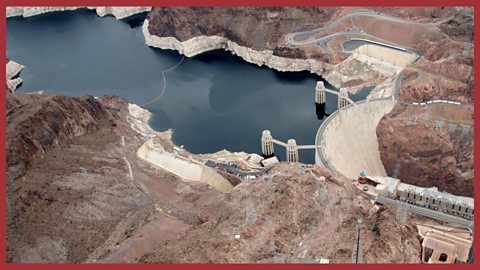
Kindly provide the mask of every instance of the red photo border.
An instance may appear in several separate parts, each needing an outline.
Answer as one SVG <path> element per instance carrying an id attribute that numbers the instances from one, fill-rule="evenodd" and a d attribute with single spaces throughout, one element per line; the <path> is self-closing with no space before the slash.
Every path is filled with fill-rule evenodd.
<path id="1" fill-rule="evenodd" d="M 82 1 L 74 0 L 46 0 L 41 2 L 33 0 L 2 0 L 0 4 L 0 28 L 1 50 L 6 52 L 6 6 L 474 6 L 474 55 L 479 55 L 480 51 L 478 47 L 480 36 L 478 32 L 480 17 L 480 0 L 404 0 L 400 1 L 390 0 L 324 0 L 320 1 L 296 0 L 229 0 L 172 0 L 166 1 L 144 0 L 86 0 Z M 6 118 L 0 117 L 0 126 L 2 130 L 0 140 L 1 159 L 0 164 L 1 194 L 0 225 L 2 232 L 2 236 L 0 240 L 0 269 L 9 269 L 103 269 L 107 268 L 116 269 L 156 269 L 160 268 L 177 269 L 221 269 L 225 267 L 232 269 L 264 269 L 268 268 L 281 269 L 295 269 L 299 267 L 306 269 L 328 268 L 343 269 L 383 269 L 387 267 L 393 269 L 402 269 L 409 267 L 432 269 L 476 269 L 480 265 L 478 225 L 475 229 L 474 242 L 476 252 L 474 264 L 435 265 L 427 264 L 416 264 L 407 266 L 400 264 L 362 264 L 358 265 L 350 264 L 334 264 L 322 265 L 294 264 L 290 265 L 268 264 L 202 264 L 198 265 L 192 264 L 151 265 L 143 264 L 19 264 L 6 264 L 6 129 Z M 474 84 L 474 125 L 478 126 L 480 119 L 478 110 L 480 94 L 480 87 Z M 6 112 L 6 91 L 1 91 L 0 109 L 3 116 Z M 6 58 L 2 58 L 1 68 L 2 74 L 6 74 Z M 477 57 L 474 57 L 474 70 L 478 71 L 480 67 L 480 62 Z M 479 188 L 475 183 L 474 188 L 474 197 L 479 198 Z M 479 143 L 474 143 L 474 157 L 479 151 Z M 479 170 L 474 171 L 474 181 L 480 177 Z M 479 72 L 474 72 L 475 82 L 479 81 Z M 480 135 L 474 130 L 474 139 L 476 142 Z M 479 161 L 475 156 L 474 167 L 478 167 Z M 479 215 L 475 215 L 475 222 L 480 219 Z M 475 198 L 476 208 L 480 205 Z"/>

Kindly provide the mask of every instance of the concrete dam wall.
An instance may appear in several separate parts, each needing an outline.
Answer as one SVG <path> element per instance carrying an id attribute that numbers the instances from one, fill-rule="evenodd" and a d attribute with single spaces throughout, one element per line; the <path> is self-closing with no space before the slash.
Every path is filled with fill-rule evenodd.
<path id="1" fill-rule="evenodd" d="M 230 192 L 233 187 L 231 183 L 213 169 L 201 164 L 178 157 L 173 154 L 164 151 L 162 146 L 154 143 L 153 141 L 149 140 L 142 145 L 137 151 L 137 156 L 142 159 L 161 168 L 171 172 L 188 181 L 198 181 L 206 183 L 221 192 Z"/>
<path id="2" fill-rule="evenodd" d="M 376 133 L 376 129 L 380 120 L 383 116 L 391 111 L 395 103 L 393 99 L 379 99 L 376 100 L 357 102 L 355 106 L 351 104 L 337 111 L 324 121 L 318 131 L 316 139 L 317 148 L 316 149 L 316 163 L 321 164 L 352 179 L 356 179 L 361 171 L 365 171 L 368 175 L 387 176 L 385 169 L 381 161 L 380 157 L 378 141 Z"/>
<path id="3" fill-rule="evenodd" d="M 415 54 L 389 48 L 373 44 L 367 44 L 359 47 L 357 50 L 358 53 L 364 55 L 374 58 L 383 62 L 389 63 L 402 69 L 403 69 L 415 60 L 417 56 Z"/>

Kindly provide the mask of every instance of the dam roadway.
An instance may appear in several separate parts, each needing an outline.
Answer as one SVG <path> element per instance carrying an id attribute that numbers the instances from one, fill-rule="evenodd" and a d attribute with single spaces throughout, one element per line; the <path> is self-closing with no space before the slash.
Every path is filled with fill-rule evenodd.
<path id="1" fill-rule="evenodd" d="M 341 173 L 351 179 L 355 179 L 361 171 L 366 171 L 369 175 L 387 176 L 386 172 L 380 158 L 379 148 L 376 133 L 376 127 L 383 116 L 391 111 L 395 103 L 392 97 L 372 100 L 364 100 L 356 103 L 356 105 L 350 104 L 336 111 L 324 121 L 318 130 L 316 137 L 316 163 L 320 163 L 332 170 Z"/>

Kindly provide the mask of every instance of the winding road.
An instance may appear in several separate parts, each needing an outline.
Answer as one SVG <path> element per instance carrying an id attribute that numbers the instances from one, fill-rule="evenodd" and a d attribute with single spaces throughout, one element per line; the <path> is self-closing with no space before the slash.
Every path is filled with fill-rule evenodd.
<path id="1" fill-rule="evenodd" d="M 285 40 L 287 46 L 300 46 L 315 43 L 321 43 L 330 38 L 340 35 L 363 35 L 380 40 L 387 43 L 393 44 L 393 43 L 371 35 L 364 32 L 361 28 L 355 27 L 346 30 L 342 32 L 335 33 L 312 40 L 307 40 L 314 35 L 318 34 L 333 25 L 337 24 L 354 17 L 373 17 L 384 20 L 400 23 L 418 25 L 426 26 L 427 25 L 433 26 L 435 30 L 443 34 L 437 27 L 439 25 L 449 20 L 455 16 L 453 15 L 435 22 L 422 23 L 415 21 L 396 17 L 386 14 L 369 10 L 357 10 L 334 21 L 328 23 L 324 26 L 319 28 L 308 31 L 295 32 L 286 35 Z M 404 46 L 398 44 L 394 44 L 395 46 L 404 47 Z"/>

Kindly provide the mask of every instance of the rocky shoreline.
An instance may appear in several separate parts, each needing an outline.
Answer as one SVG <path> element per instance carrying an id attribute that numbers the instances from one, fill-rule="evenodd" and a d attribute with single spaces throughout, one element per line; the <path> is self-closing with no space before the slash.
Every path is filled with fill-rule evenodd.
<path id="1" fill-rule="evenodd" d="M 274 51 L 269 49 L 261 50 L 255 50 L 246 46 L 243 46 L 225 37 L 212 35 L 213 36 L 196 36 L 185 41 L 181 41 L 174 37 L 169 36 L 165 37 L 161 37 L 150 33 L 149 28 L 149 20 L 147 19 L 143 22 L 142 30 L 146 45 L 157 48 L 175 50 L 184 55 L 190 57 L 209 51 L 220 49 L 226 50 L 248 62 L 260 66 L 264 65 L 274 70 L 285 72 L 291 72 L 308 71 L 314 74 L 321 76 L 336 88 L 342 84 L 342 78 L 335 72 L 343 63 L 331 64 L 311 58 L 304 59 L 300 58 L 291 58 L 274 55 Z M 79 6 L 75 7 L 7 7 L 7 18 L 16 16 L 31 17 L 51 12 L 68 11 L 82 9 L 96 10 L 97 15 L 101 17 L 111 15 L 118 19 L 124 19 L 134 15 L 150 11 L 153 7 L 108 7 Z"/>
<path id="2" fill-rule="evenodd" d="M 6 68 L 6 82 L 7 90 L 10 92 L 14 92 L 18 86 L 22 83 L 22 79 L 18 77 L 19 73 L 23 70 L 24 66 L 11 60 L 7 59 Z"/>
<path id="3" fill-rule="evenodd" d="M 128 103 L 128 112 L 127 121 L 130 125 L 131 129 L 135 131 L 143 137 L 145 142 L 149 140 L 159 141 L 163 142 L 162 146 L 169 152 L 177 152 L 179 157 L 191 160 L 201 164 L 208 160 L 212 160 L 219 163 L 228 162 L 236 164 L 240 167 L 247 170 L 256 169 L 261 169 L 260 160 L 262 159 L 257 153 L 237 152 L 232 152 L 225 149 L 213 153 L 193 154 L 184 149 L 179 146 L 174 144 L 172 140 L 173 130 L 171 129 L 162 132 L 153 130 L 149 124 L 149 121 L 152 113 L 146 109 L 142 108 L 135 104 Z"/>
<path id="4" fill-rule="evenodd" d="M 320 76 L 336 88 L 338 88 L 345 83 L 346 78 L 337 72 L 349 61 L 356 59 L 353 55 L 345 60 L 337 64 L 331 64 L 318 60 L 310 58 L 305 59 L 284 57 L 274 55 L 274 50 L 255 50 L 232 41 L 225 37 L 217 36 L 197 36 L 184 41 L 181 41 L 174 37 L 161 37 L 150 33 L 149 28 L 149 20 L 145 19 L 142 29 L 146 45 L 157 48 L 175 50 L 187 57 L 192 57 L 208 51 L 222 49 L 240 57 L 245 61 L 260 66 L 264 65 L 277 71 L 284 72 L 294 72 L 307 71 Z M 395 76 L 383 83 L 376 86 L 368 96 L 371 98 L 383 98 L 391 96 L 394 90 L 388 90 L 394 88 L 395 80 Z M 368 86 L 367 81 L 354 87 L 345 88 L 351 93 L 355 93 L 364 87 Z"/>
<path id="5" fill-rule="evenodd" d="M 321 76 L 334 85 L 336 83 L 329 80 L 330 76 L 336 65 L 333 65 L 313 59 L 297 59 L 282 57 L 274 55 L 272 50 L 267 50 L 257 51 L 247 47 L 238 44 L 224 37 L 216 36 L 198 36 L 182 42 L 173 37 L 161 37 L 151 34 L 149 30 L 149 22 L 147 18 L 141 28 L 145 38 L 145 42 L 148 46 L 163 49 L 168 49 L 175 50 L 184 55 L 190 57 L 209 51 L 219 49 L 223 49 L 230 52 L 248 62 L 260 66 L 264 65 L 275 70 L 285 72 L 290 72 L 307 71 Z"/>
<path id="6" fill-rule="evenodd" d="M 344 263 L 350 260 L 350 243 L 354 233 L 349 226 L 361 217 L 374 230 L 366 229 L 362 239 L 365 244 L 365 262 L 400 262 L 419 263 L 420 246 L 413 222 L 397 225 L 392 209 L 374 207 L 368 198 L 363 198 L 348 180 L 317 165 L 279 164 L 255 181 L 245 181 L 237 184 L 230 194 L 224 194 L 199 181 L 186 182 L 174 174 L 151 165 L 137 158 L 137 150 L 146 138 L 144 134 L 131 127 L 130 117 L 135 117 L 142 123 L 148 119 L 149 113 L 118 97 L 106 97 L 99 100 L 91 96 L 78 98 L 64 96 L 30 95 L 23 93 L 15 93 L 7 95 L 7 159 L 8 163 L 7 178 L 7 263 L 14 263 L 242 263 L 271 263 L 279 257 L 270 252 L 274 247 L 286 262 L 309 262 L 311 258 L 328 258 L 331 262 Z M 167 149 L 171 143 L 160 137 L 161 148 Z M 392 243 L 392 251 L 381 246 L 383 242 Z"/>
<path id="7" fill-rule="evenodd" d="M 392 206 L 376 204 L 343 175 L 334 173 L 320 164 L 280 163 L 253 181 L 232 181 L 236 176 L 216 170 L 234 186 L 228 195 L 212 187 L 214 183 L 203 181 L 184 181 L 187 177 L 147 158 L 142 159 L 139 149 L 144 148 L 143 157 L 157 151 L 187 162 L 203 164 L 208 160 L 254 170 L 262 157 L 257 155 L 223 150 L 212 154 L 193 154 L 173 143 L 171 130 L 161 132 L 153 130 L 149 123 L 151 112 L 120 97 L 71 97 L 60 95 L 41 95 L 7 91 L 7 152 L 7 200 L 6 263 L 333 263 L 350 263 L 355 250 L 352 239 L 361 231 L 363 263 L 421 263 L 423 233 L 417 225 L 457 233 L 456 228 L 441 229 L 437 222 L 407 215 L 401 223 Z M 337 111 L 343 123 L 354 122 L 353 115 L 359 118 L 352 127 L 331 126 L 337 134 L 336 139 L 366 146 L 358 151 L 342 150 L 341 143 L 331 142 L 336 156 L 343 151 L 344 165 L 371 158 L 371 149 L 380 147 L 380 160 L 389 175 L 422 186 L 440 185 L 458 191 L 473 192 L 473 129 L 467 133 L 461 128 L 473 121 L 473 110 L 460 113 L 456 106 L 438 104 L 429 106 L 408 106 L 397 101 L 390 113 L 376 124 L 376 130 L 366 125 L 367 118 L 379 113 L 370 108 L 361 114 L 348 110 Z M 341 62 L 323 62 L 315 56 L 296 57 L 293 50 L 282 45 L 278 35 L 266 40 L 250 33 L 254 26 L 266 33 L 274 33 L 263 28 L 232 11 L 231 17 L 240 19 L 238 27 L 232 27 L 230 18 L 224 19 L 227 29 L 236 29 L 238 35 L 213 29 L 203 32 L 202 22 L 186 13 L 175 13 L 177 32 L 187 29 L 183 20 L 187 19 L 199 28 L 187 33 L 171 32 L 167 16 L 158 15 L 166 32 L 155 32 L 155 19 L 145 20 L 142 29 L 147 46 L 173 50 L 190 57 L 215 49 L 223 49 L 241 57 L 247 62 L 281 71 L 308 71 L 320 75 L 336 86 L 356 87 L 363 82 L 346 86 L 338 83 L 344 73 L 339 72 L 348 60 L 344 58 Z M 423 73 L 406 74 L 406 81 L 416 88 L 431 83 L 437 88 L 412 89 L 412 93 L 435 93 L 442 81 L 422 80 Z M 103 16 L 110 14 L 118 19 L 132 11 L 118 8 L 90 7 Z M 7 59 L 7 79 L 21 80 L 18 76 L 23 66 Z M 23 16 L 70 9 L 59 7 L 47 7 L 29 11 L 11 10 Z M 377 93 L 384 97 L 392 95 L 386 87 L 397 85 L 393 75 L 380 86 L 386 90 Z M 249 31 L 245 36 L 259 38 L 242 44 L 243 29 Z M 435 121 L 446 115 L 450 117 L 439 127 Z M 364 222 L 358 231 L 351 228 L 359 219 Z M 358 75 L 355 80 L 372 83 L 371 79 Z M 268 10 L 266 18 L 273 19 L 279 14 Z M 458 128 L 453 133 L 447 124 L 454 122 Z M 218 13 L 208 16 L 219 22 Z M 351 177 L 355 178 L 360 168 L 355 168 Z M 297 17 L 304 23 L 307 18 L 301 14 Z M 443 92 L 447 97 L 451 89 L 445 87 Z M 278 54 L 277 48 L 285 49 L 286 53 Z M 345 138 L 338 138 L 339 131 L 345 133 Z M 263 42 L 270 45 L 263 47 L 257 45 Z M 367 142 L 360 133 L 369 137 Z"/>
<path id="8" fill-rule="evenodd" d="M 104 6 L 94 7 L 81 6 L 75 7 L 49 7 L 47 6 L 43 7 L 7 7 L 6 12 L 6 18 L 19 16 L 26 17 L 30 17 L 51 12 L 64 11 L 69 11 L 73 10 L 82 9 L 96 10 L 97 15 L 101 17 L 111 15 L 118 19 L 122 19 L 127 18 L 134 15 L 150 11 L 152 7 L 108 7 Z"/>

